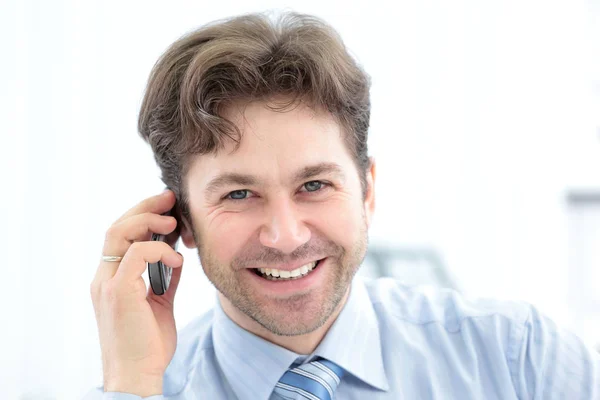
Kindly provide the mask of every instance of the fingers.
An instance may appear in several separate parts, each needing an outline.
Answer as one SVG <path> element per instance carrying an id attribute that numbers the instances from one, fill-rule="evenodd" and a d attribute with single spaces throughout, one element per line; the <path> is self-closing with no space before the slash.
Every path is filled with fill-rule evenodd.
<path id="1" fill-rule="evenodd" d="M 152 242 L 137 242 L 132 244 L 127 251 L 113 279 L 121 283 L 134 282 L 143 274 L 146 269 L 146 262 L 154 263 L 160 261 L 172 268 L 178 268 L 182 266 L 184 258 L 165 242 L 157 241 Z"/>
<path id="2" fill-rule="evenodd" d="M 108 229 L 103 247 L 102 254 L 108 256 L 124 256 L 132 243 L 140 241 L 146 241 L 150 239 L 151 232 L 163 234 L 167 234 L 173 231 L 176 226 L 176 221 L 173 217 L 159 215 L 171 209 L 175 203 L 175 197 L 173 192 L 169 190 L 155 196 L 150 197 L 139 203 L 128 211 L 120 218 Z M 109 262 L 101 261 L 96 273 L 94 282 L 103 282 L 111 278 L 116 274 L 121 262 Z"/>
<path id="3" fill-rule="evenodd" d="M 111 255 L 124 256 L 130 247 L 134 242 L 147 241 L 151 239 L 151 233 L 167 234 L 171 232 L 176 228 L 177 223 L 174 217 L 148 213 L 133 216 L 111 227 L 107 232 L 102 254 L 105 255 Z M 96 276 L 97 281 L 104 281 L 113 277 L 118 269 L 120 264 L 119 262 L 109 262 L 101 261 Z"/>
<path id="4" fill-rule="evenodd" d="M 169 286 L 167 290 L 163 295 L 159 296 L 155 294 L 150 286 L 147 289 L 147 295 L 153 298 L 158 301 L 166 302 L 172 306 L 174 302 L 174 298 L 180 281 L 183 270 L 183 264 L 182 267 L 173 269 L 171 278 Z"/>
<path id="5" fill-rule="evenodd" d="M 103 255 L 123 255 L 132 243 L 140 241 L 150 241 L 152 233 L 158 233 L 166 235 L 172 232 L 176 227 L 177 223 L 175 218 L 170 216 L 166 216 L 150 213 L 135 215 L 113 225 L 107 232 L 103 250 Z"/>
<path id="6" fill-rule="evenodd" d="M 182 262 L 182 267 L 174 269 L 172 274 L 170 283 L 169 287 L 166 294 L 168 301 L 169 299 L 172 304 L 174 297 L 175 293 L 178 287 L 183 269 L 183 264 Z"/>
<path id="7" fill-rule="evenodd" d="M 149 212 L 157 214 L 162 214 L 170 210 L 175 205 L 175 194 L 170 190 L 166 190 L 162 193 L 145 199 L 129 210 L 118 219 L 115 224 L 120 222 L 134 215 L 141 214 Z"/>

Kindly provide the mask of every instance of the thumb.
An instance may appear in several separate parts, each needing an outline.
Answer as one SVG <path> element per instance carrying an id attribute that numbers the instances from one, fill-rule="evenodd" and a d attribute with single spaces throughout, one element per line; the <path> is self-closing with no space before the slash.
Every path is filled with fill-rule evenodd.
<path id="1" fill-rule="evenodd" d="M 157 304 L 173 306 L 174 299 L 177 288 L 179 284 L 182 271 L 183 265 L 172 269 L 172 273 L 168 289 L 163 295 L 159 295 L 155 294 L 149 285 L 147 293 L 148 299 L 157 302 Z M 183 256 L 179 253 L 183 257 Z"/>
<path id="2" fill-rule="evenodd" d="M 173 304 L 175 295 L 180 281 L 183 267 L 183 266 L 173 269 L 171 279 L 169 285 L 169 287 L 163 296 L 169 303 Z M 184 256 L 179 253 L 183 257 Z"/>

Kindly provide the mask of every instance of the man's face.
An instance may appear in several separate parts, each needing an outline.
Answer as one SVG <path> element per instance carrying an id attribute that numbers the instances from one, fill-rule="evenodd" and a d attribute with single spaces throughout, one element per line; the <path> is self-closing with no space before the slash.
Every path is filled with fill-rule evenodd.
<path id="1" fill-rule="evenodd" d="M 224 116 L 237 125 L 242 134 L 240 148 L 233 153 L 234 143 L 228 143 L 226 148 L 215 155 L 205 155 L 197 157 L 186 177 L 190 211 L 193 218 L 193 239 L 188 233 L 186 246 L 196 245 L 205 274 L 229 303 L 272 333 L 285 336 L 309 333 L 323 325 L 343 298 L 353 277 L 364 257 L 367 247 L 367 230 L 373 208 L 373 195 L 363 200 L 358 172 L 344 143 L 341 128 L 328 113 L 317 113 L 303 105 L 286 112 L 270 111 L 262 102 L 254 102 L 244 107 L 230 107 Z M 369 187 L 372 193 L 373 167 L 367 175 Z M 257 268 L 271 268 L 270 275 L 265 275 Z M 310 270 L 316 260 L 316 268 Z"/>

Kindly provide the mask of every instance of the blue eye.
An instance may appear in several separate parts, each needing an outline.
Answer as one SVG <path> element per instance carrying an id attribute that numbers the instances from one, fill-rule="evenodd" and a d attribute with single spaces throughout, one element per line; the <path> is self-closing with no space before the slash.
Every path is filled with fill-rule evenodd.
<path id="1" fill-rule="evenodd" d="M 241 200 L 245 199 L 248 192 L 248 190 L 235 190 L 237 191 L 230 192 L 227 196 L 226 198 L 228 199 L 235 200 Z M 241 197 L 240 197 L 236 195 L 241 195 Z"/>
<path id="2" fill-rule="evenodd" d="M 319 181 L 312 181 L 304 184 L 304 186 L 307 190 L 308 192 L 312 192 L 317 191 L 323 186 L 323 182 Z"/>

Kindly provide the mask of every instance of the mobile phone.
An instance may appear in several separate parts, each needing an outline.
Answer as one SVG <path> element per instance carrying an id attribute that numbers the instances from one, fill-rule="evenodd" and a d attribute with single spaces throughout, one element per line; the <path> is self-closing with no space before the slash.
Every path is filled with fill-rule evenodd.
<path id="1" fill-rule="evenodd" d="M 172 268 L 167 266 L 160 260 L 157 263 L 151 263 L 147 262 L 147 267 L 150 285 L 155 295 L 163 295 L 168 289 L 170 284 L 172 273 Z M 170 245 L 175 251 L 177 249 L 180 233 L 180 220 L 178 216 L 176 205 L 173 209 L 161 215 L 174 216 L 177 220 L 177 226 L 174 231 L 167 235 L 153 233 L 151 240 L 154 241 L 163 241 Z"/>

